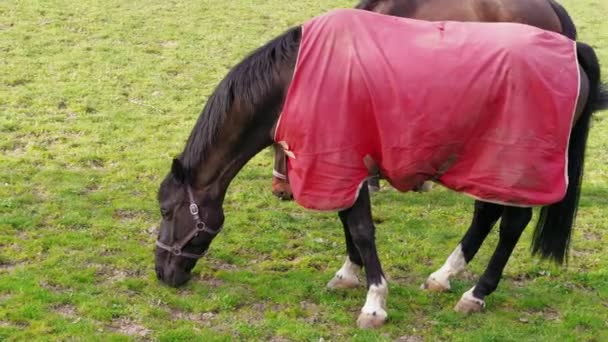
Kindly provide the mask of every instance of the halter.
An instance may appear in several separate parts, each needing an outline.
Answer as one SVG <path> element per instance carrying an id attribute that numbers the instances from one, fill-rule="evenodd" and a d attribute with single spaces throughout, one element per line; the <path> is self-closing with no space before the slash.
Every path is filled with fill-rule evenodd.
<path id="1" fill-rule="evenodd" d="M 190 187 L 188 185 L 187 190 L 190 203 L 189 210 L 195 222 L 195 229 L 193 230 L 181 240 L 174 242 L 172 246 L 166 244 L 157 239 L 156 246 L 171 253 L 176 256 L 180 256 L 188 258 L 197 259 L 204 257 L 207 253 L 207 250 L 200 254 L 184 252 L 182 250 L 192 239 L 196 237 L 202 232 L 204 232 L 212 236 L 217 235 L 222 230 L 223 226 L 222 226 L 216 231 L 209 229 L 205 223 L 199 218 L 199 208 L 195 201 Z"/>

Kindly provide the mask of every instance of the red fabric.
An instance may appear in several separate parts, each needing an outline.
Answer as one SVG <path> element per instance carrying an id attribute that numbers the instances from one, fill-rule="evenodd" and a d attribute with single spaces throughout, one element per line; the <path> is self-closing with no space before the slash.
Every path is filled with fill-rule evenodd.
<path id="1" fill-rule="evenodd" d="M 433 178 L 448 188 L 491 202 L 530 206 L 554 203 L 563 198 L 567 185 L 566 170 L 568 141 L 578 93 L 579 73 L 574 42 L 558 34 L 519 24 L 491 23 L 429 22 L 388 16 L 360 10 L 344 9 L 332 11 L 305 23 L 296 68 L 276 131 L 275 140 L 283 144 L 288 154 L 288 174 L 295 201 L 308 209 L 335 210 L 352 207 L 362 181 L 369 175 L 362 158 L 371 156 L 391 185 L 401 191 L 408 191 L 426 179 Z"/>

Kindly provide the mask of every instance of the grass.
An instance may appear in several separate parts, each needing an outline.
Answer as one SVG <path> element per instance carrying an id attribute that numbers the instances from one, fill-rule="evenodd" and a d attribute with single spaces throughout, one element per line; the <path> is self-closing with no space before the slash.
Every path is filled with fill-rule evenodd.
<path id="1" fill-rule="evenodd" d="M 210 255 L 195 268 L 195 279 L 181 290 L 162 286 L 154 277 L 152 249 L 159 217 L 155 196 L 160 181 L 169 168 L 171 158 L 180 151 L 207 97 L 229 68 L 249 52 L 286 28 L 331 8 L 353 6 L 352 2 L 335 0 L 283 1 L 139 1 L 6 0 L 0 3 L 0 230 L 0 340 L 189 340 L 212 341 L 245 340 L 398 340 L 510 340 L 608 340 L 608 166 L 608 122 L 599 114 L 591 133 L 585 181 L 570 263 L 562 268 L 529 257 L 529 228 L 510 261 L 497 292 L 488 299 L 486 313 L 464 317 L 451 309 L 482 271 L 497 240 L 494 231 L 465 275 L 453 283 L 453 293 L 439 295 L 420 292 L 418 285 L 442 263 L 466 229 L 471 216 L 471 200 L 438 188 L 429 194 L 400 194 L 387 188 L 373 197 L 380 255 L 390 282 L 389 323 L 378 331 L 359 331 L 353 323 L 364 300 L 364 290 L 329 292 L 323 287 L 343 261 L 344 245 L 337 215 L 311 212 L 275 199 L 270 193 L 271 155 L 268 150 L 255 157 L 233 182 L 225 201 L 226 229 L 214 243 Z M 608 76 L 608 4 L 595 0 L 563 0 L 579 28 L 581 39 L 595 46 Z"/>

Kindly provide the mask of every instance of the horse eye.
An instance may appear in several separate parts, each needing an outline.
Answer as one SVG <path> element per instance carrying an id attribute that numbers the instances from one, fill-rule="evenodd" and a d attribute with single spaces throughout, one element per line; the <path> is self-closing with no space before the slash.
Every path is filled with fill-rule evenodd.
<path id="1" fill-rule="evenodd" d="M 163 208 L 160 209 L 161 215 L 164 219 L 169 219 L 170 217 L 170 212 L 171 214 L 170 210 Z"/>

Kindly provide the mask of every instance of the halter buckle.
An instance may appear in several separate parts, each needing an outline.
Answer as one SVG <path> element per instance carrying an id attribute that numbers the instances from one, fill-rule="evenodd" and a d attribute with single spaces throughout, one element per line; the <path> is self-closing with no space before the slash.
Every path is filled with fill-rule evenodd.
<path id="1" fill-rule="evenodd" d="M 199 210 L 198 206 L 194 203 L 191 203 L 189 207 L 189 208 L 191 215 L 198 215 L 199 211 Z"/>
<path id="2" fill-rule="evenodd" d="M 174 245 L 171 249 L 171 253 L 176 256 L 180 256 L 182 253 L 181 248 L 179 248 L 175 246 Z"/>

